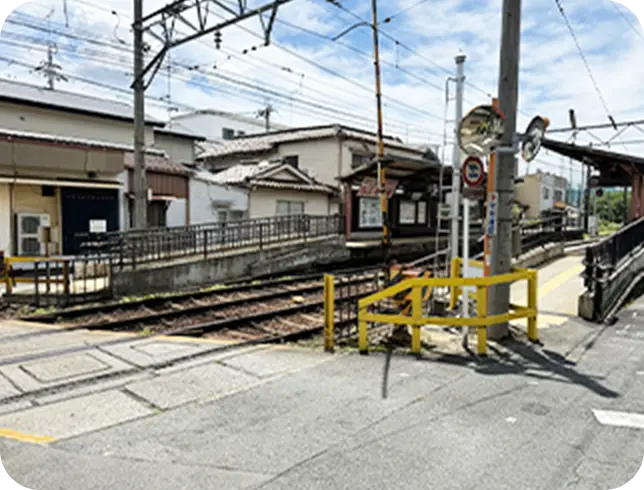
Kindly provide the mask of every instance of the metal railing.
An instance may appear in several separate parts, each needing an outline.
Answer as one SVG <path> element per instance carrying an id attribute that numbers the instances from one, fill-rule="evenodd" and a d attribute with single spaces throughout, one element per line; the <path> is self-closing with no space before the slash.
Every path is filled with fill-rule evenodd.
<path id="1" fill-rule="evenodd" d="M 110 264 L 107 258 L 94 257 L 88 258 L 58 257 L 6 257 L 0 265 L 0 281 L 4 286 L 6 297 L 10 302 L 34 305 L 38 307 L 45 306 L 67 307 L 71 305 L 103 300 L 111 296 L 110 279 Z"/>
<path id="2" fill-rule="evenodd" d="M 110 257 L 113 266 L 121 269 L 128 267 L 135 268 L 141 264 L 194 256 L 200 256 L 206 258 L 219 252 L 254 247 L 262 248 L 268 245 L 295 240 L 306 240 L 315 238 L 342 234 L 344 227 L 343 217 L 339 215 L 325 216 L 294 215 L 289 216 L 167 228 L 157 228 L 98 234 L 79 234 L 76 239 L 81 240 L 81 257 L 95 256 Z"/>
<path id="3" fill-rule="evenodd" d="M 600 265 L 605 268 L 610 268 L 615 269 L 621 260 L 628 256 L 636 249 L 644 244 L 644 217 L 624 227 L 612 235 L 591 246 L 587 247 L 586 252 L 586 262 L 587 266 L 596 266 Z"/>

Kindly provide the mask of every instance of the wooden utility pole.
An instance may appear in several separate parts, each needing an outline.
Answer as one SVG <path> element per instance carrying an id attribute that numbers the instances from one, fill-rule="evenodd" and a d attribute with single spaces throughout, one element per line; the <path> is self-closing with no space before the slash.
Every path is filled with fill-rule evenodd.
<path id="1" fill-rule="evenodd" d="M 379 38 L 377 8 L 377 0 L 372 0 L 373 30 L 374 60 L 377 110 L 377 126 L 378 147 L 377 160 L 378 188 L 381 199 L 381 208 L 383 232 L 382 243 L 385 250 L 385 262 L 388 262 L 388 253 L 390 245 L 390 230 L 388 224 L 388 206 L 386 188 L 386 172 L 382 165 L 383 158 L 385 153 L 384 148 L 383 125 L 381 82 L 381 78 L 379 52 Z"/>
<path id="2" fill-rule="evenodd" d="M 498 83 L 499 107 L 505 118 L 504 132 L 495 167 L 495 187 L 498 197 L 498 230 L 492 241 L 491 262 L 491 275 L 497 275 L 510 272 L 512 256 L 512 207 L 514 196 L 514 183 L 517 163 L 514 150 L 519 82 L 520 33 L 521 21 L 521 0 L 503 0 L 499 85 Z M 489 300 L 489 315 L 508 313 L 510 302 L 510 284 L 491 286 Z M 497 340 L 506 336 L 508 331 L 507 323 L 488 326 L 488 335 L 490 339 Z"/>

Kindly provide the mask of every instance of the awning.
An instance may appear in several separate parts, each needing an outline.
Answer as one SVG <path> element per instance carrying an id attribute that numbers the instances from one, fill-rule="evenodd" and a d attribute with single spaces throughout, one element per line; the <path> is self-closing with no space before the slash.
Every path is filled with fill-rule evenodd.
<path id="1" fill-rule="evenodd" d="M 386 169 L 386 177 L 394 179 L 402 182 L 406 181 L 421 179 L 438 181 L 441 164 L 437 161 L 415 159 L 394 157 L 385 157 L 382 162 L 382 166 Z M 367 177 L 377 177 L 377 162 L 374 161 L 358 168 L 352 172 L 338 179 L 342 182 L 349 183 L 355 182 Z M 446 181 L 451 174 L 451 167 L 443 167 L 443 176 Z"/>
<path id="2" fill-rule="evenodd" d="M 42 185 L 62 187 L 90 188 L 103 189 L 120 189 L 123 184 L 116 182 L 84 181 L 72 181 L 52 179 L 24 178 L 26 177 L 8 177 L 0 176 L 0 183 L 30 185 Z"/>

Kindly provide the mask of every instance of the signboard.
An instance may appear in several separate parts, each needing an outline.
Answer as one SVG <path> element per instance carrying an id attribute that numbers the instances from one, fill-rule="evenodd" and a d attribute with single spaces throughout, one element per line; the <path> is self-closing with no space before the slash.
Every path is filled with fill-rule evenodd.
<path id="1" fill-rule="evenodd" d="M 382 226 L 382 212 L 380 199 L 376 197 L 363 197 L 359 199 L 359 228 L 374 228 Z"/>
<path id="2" fill-rule="evenodd" d="M 495 236 L 497 232 L 498 201 L 498 192 L 492 192 L 489 196 L 488 206 L 487 211 L 487 217 L 486 234 L 489 236 Z"/>
<path id="3" fill-rule="evenodd" d="M 105 220 L 100 220 L 92 219 L 89 223 L 89 229 L 90 233 L 106 233 L 107 231 L 107 221 Z"/>
<path id="4" fill-rule="evenodd" d="M 481 201 L 485 199 L 486 191 L 485 187 L 478 186 L 480 187 L 463 187 L 462 194 L 463 198 L 473 201 Z"/>
<path id="5" fill-rule="evenodd" d="M 505 118 L 503 114 L 499 109 L 489 105 L 484 105 L 473 108 L 460 122 L 457 133 L 459 146 L 463 152 L 470 156 L 474 156 L 482 158 L 489 156 L 500 145 L 504 130 L 504 124 Z"/>
<path id="6" fill-rule="evenodd" d="M 549 119 L 538 116 L 531 121 L 526 130 L 522 147 L 522 157 L 527 162 L 531 162 L 537 155 L 541 147 L 545 132 L 550 123 Z"/>
<path id="7" fill-rule="evenodd" d="M 399 207 L 399 224 L 416 224 L 416 203 L 408 201 L 401 201 Z"/>
<path id="8" fill-rule="evenodd" d="M 378 186 L 378 180 L 374 177 L 365 177 L 362 181 L 360 188 L 358 192 L 358 196 L 363 197 L 379 197 Z M 388 197 L 390 199 L 398 185 L 398 181 L 393 179 L 386 179 L 385 184 L 385 189 Z"/>
<path id="9" fill-rule="evenodd" d="M 480 186 L 484 179 L 484 167 L 482 161 L 476 157 L 468 157 L 462 165 L 462 174 L 465 185 L 471 187 L 476 187 Z"/>

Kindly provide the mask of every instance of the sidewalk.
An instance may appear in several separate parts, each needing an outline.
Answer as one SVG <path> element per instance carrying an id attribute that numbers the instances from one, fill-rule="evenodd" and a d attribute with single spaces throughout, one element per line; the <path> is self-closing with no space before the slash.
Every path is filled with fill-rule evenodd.
<path id="1" fill-rule="evenodd" d="M 212 342 L 118 337 L 85 332 L 19 337 L 39 330 L 16 323 L 0 326 L 0 398 L 13 401 L 0 407 L 0 453 L 4 466 L 19 483 L 38 490 L 72 487 L 98 489 L 308 488 L 413 489 L 617 488 L 631 479 L 642 463 L 644 444 L 640 426 L 607 426 L 605 413 L 601 423 L 594 411 L 642 411 L 644 362 L 641 352 L 644 335 L 644 301 L 624 312 L 618 326 L 605 328 L 573 319 L 542 332 L 543 348 L 516 342 L 491 347 L 490 359 L 481 363 L 465 355 L 432 353 L 430 360 L 394 355 L 387 371 L 386 398 L 382 397 L 386 355 L 327 354 L 291 347 L 262 347 L 201 357 L 173 366 L 171 360 L 221 346 Z M 95 346 L 89 351 L 24 362 L 17 358 L 81 344 Z M 148 369 L 161 361 L 169 365 L 160 369 Z"/>

